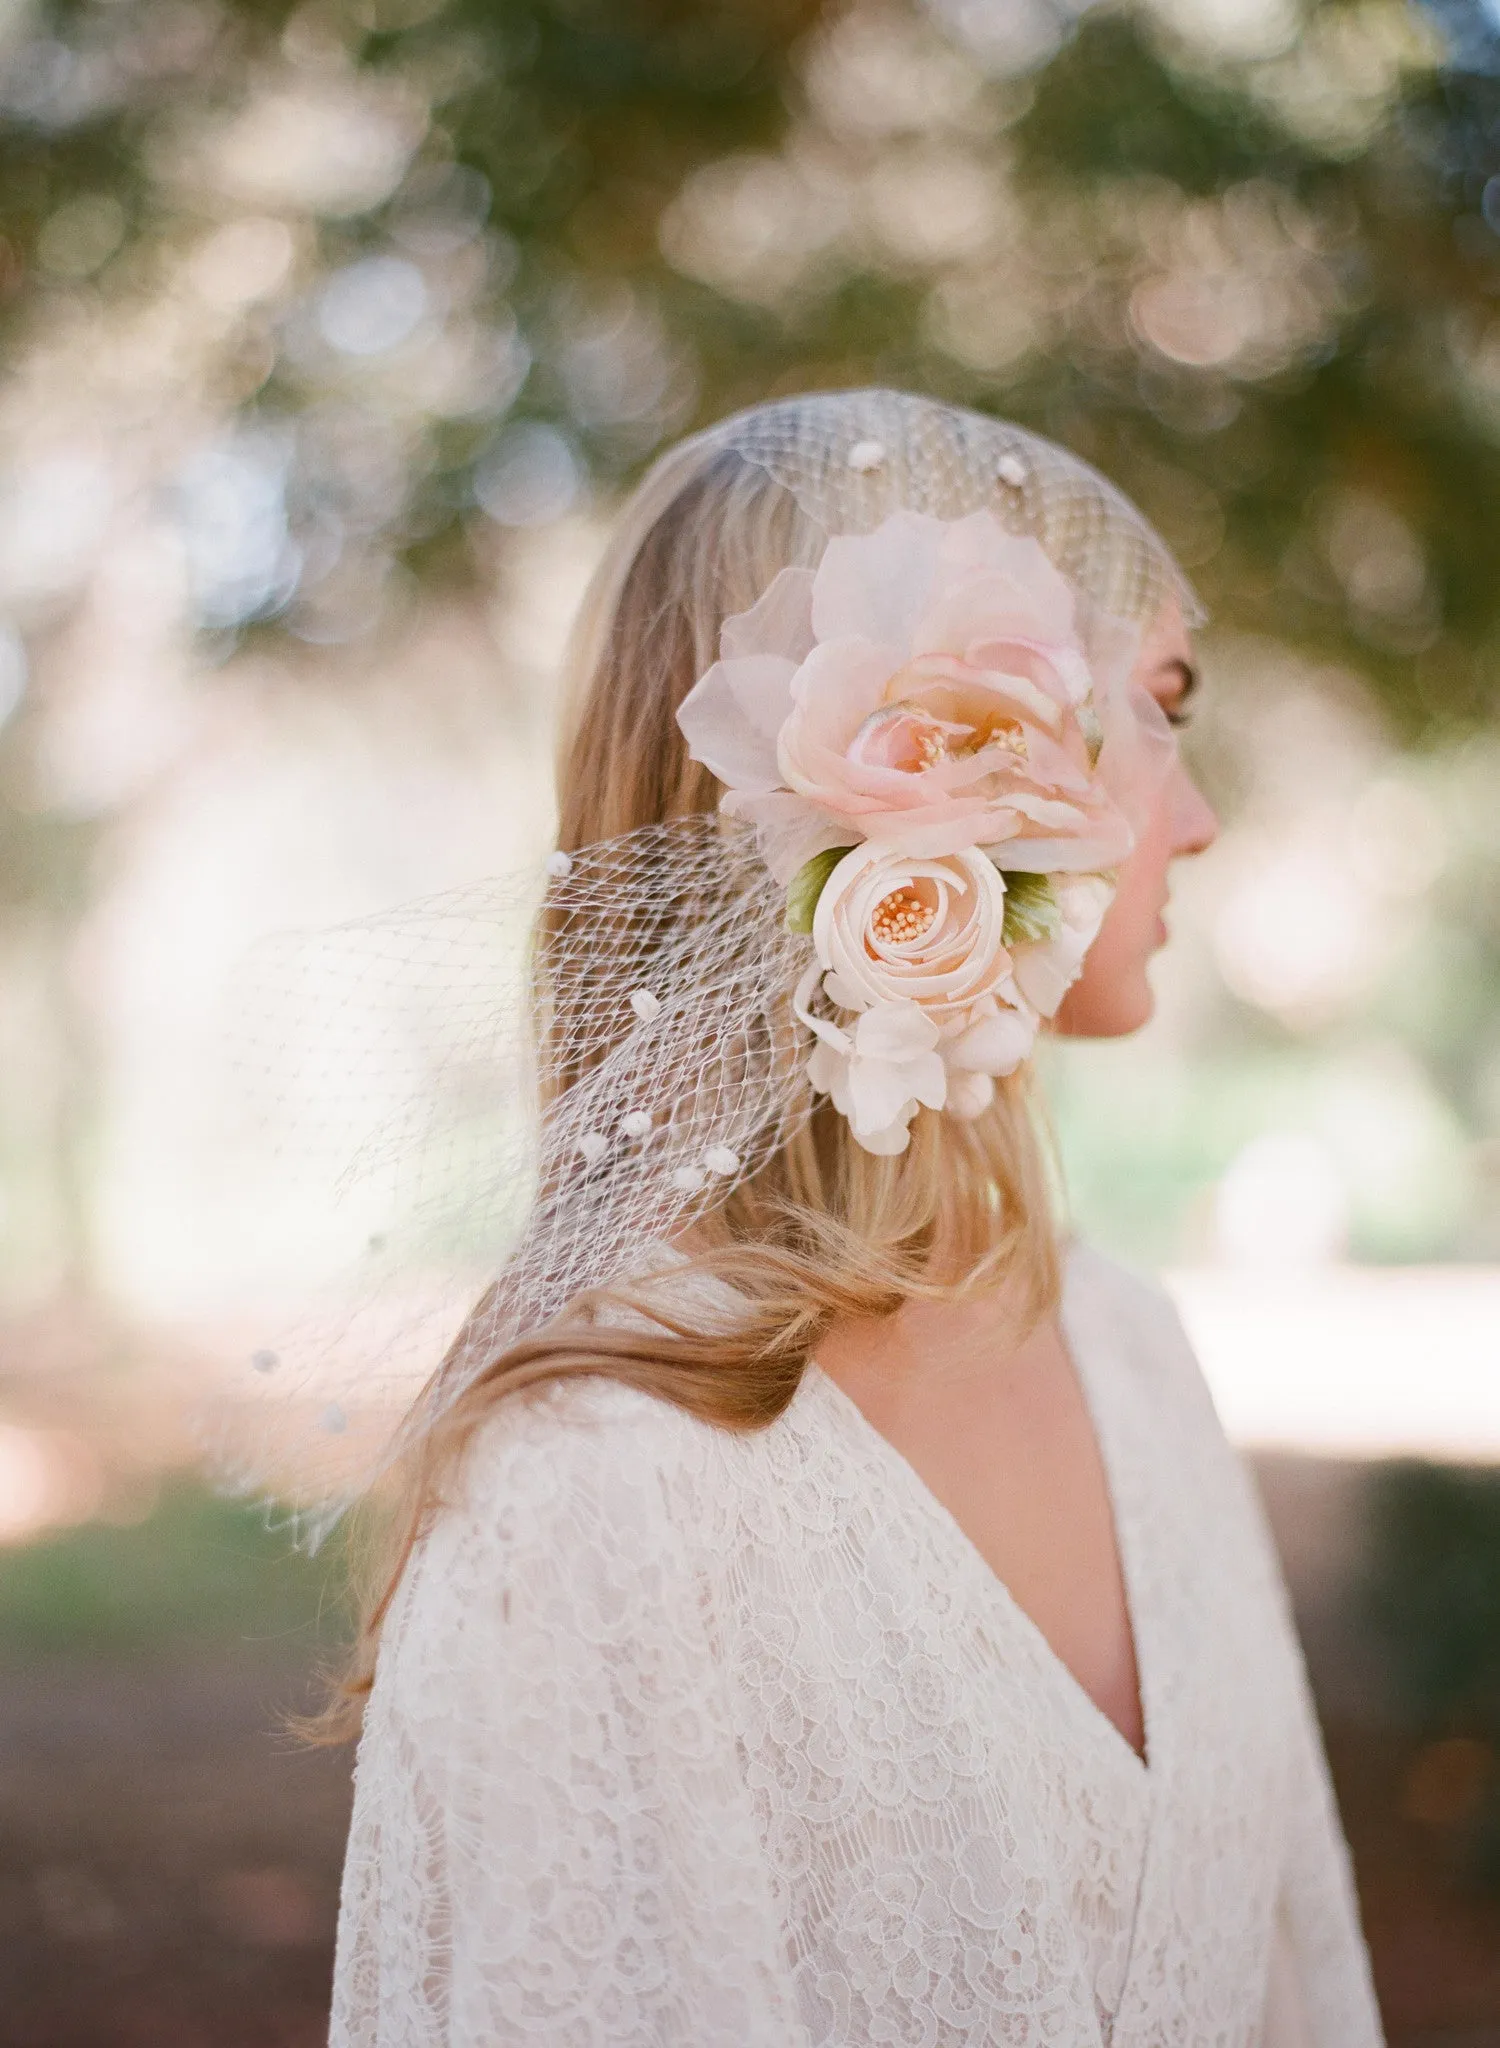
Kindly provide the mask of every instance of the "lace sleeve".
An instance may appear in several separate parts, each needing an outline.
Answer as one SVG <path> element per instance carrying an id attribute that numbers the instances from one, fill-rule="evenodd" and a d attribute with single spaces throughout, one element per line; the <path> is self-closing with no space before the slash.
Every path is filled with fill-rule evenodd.
<path id="1" fill-rule="evenodd" d="M 1288 1840 L 1264 2039 L 1266 2048 L 1378 2048 L 1384 2039 L 1361 1929 L 1351 1864 L 1337 1812 L 1319 1731 L 1300 1656 L 1294 1657 Z"/>
<path id="2" fill-rule="evenodd" d="M 800 2042 L 779 1923 L 713 1655 L 710 1609 L 651 1436 L 686 1420 L 661 1421 L 659 1404 L 616 1387 L 600 1397 L 613 1420 L 557 1424 L 558 1401 L 502 1418 L 502 1449 L 482 1445 L 467 1487 L 468 1506 L 448 1510 L 426 1541 L 391 1613 L 360 1753 L 339 1935 L 331 2048 L 501 2048 L 528 2042 L 563 2048 L 793 2048 Z"/>

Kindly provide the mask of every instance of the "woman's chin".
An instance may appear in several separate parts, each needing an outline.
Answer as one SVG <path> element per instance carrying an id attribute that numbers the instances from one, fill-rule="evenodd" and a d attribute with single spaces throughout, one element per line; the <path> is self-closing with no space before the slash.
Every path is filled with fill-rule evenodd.
<path id="1" fill-rule="evenodd" d="M 1108 1039 L 1129 1035 L 1145 1027 L 1155 1012 L 1155 998 L 1143 966 L 1138 974 L 1115 978 L 1103 986 L 1093 986 L 1087 973 L 1062 1002 L 1054 1027 L 1059 1035 L 1080 1038 Z"/>

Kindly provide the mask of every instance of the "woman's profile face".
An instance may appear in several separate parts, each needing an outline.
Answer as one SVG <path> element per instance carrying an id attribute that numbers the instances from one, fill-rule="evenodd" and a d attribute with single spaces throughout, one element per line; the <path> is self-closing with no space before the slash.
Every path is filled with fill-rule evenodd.
<path id="1" fill-rule="evenodd" d="M 1202 852 L 1213 842 L 1217 828 L 1216 816 L 1180 758 L 1176 757 L 1143 834 L 1120 870 L 1117 892 L 1079 977 L 1063 1001 L 1055 1025 L 1060 1034 L 1087 1037 L 1115 1037 L 1135 1031 L 1149 1020 L 1155 1005 L 1148 974 L 1150 959 L 1169 937 L 1163 914 L 1169 895 L 1169 869 L 1175 860 Z M 1132 678 L 1147 689 L 1174 723 L 1182 721 L 1198 678 L 1191 641 L 1177 604 L 1173 599 L 1144 638 Z"/>

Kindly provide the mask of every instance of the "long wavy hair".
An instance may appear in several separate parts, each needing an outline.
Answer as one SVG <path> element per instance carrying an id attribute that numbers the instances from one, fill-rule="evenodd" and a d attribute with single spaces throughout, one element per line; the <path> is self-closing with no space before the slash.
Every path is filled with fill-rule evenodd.
<path id="1" fill-rule="evenodd" d="M 1054 1179 L 1028 1067 L 998 1083 L 994 1103 L 974 1121 L 918 1114 L 904 1154 L 876 1157 L 855 1144 L 847 1121 L 823 1101 L 805 1125 L 693 1233 L 692 1264 L 730 1284 L 737 1313 L 695 1316 L 692 1291 L 646 1285 L 593 1294 L 546 1328 L 466 1365 L 465 1387 L 373 1504 L 377 1539 L 356 1544 L 363 1590 L 357 1638 L 312 1735 L 335 1741 L 355 1732 L 373 1677 L 382 1621 L 413 1549 L 450 1494 L 467 1446 L 501 1402 L 541 1383 L 581 1374 L 608 1374 L 727 1430 L 765 1428 L 786 1409 L 824 1332 L 844 1319 L 889 1317 L 912 1295 L 943 1298 L 982 1291 L 994 1299 L 998 1326 L 1018 1339 L 1056 1306 L 1061 1279 Z M 687 444 L 660 461 L 625 508 L 585 597 L 569 652 L 558 768 L 559 846 L 566 851 L 718 805 L 720 785 L 687 751 L 675 715 L 687 692 L 717 657 L 722 622 L 753 604 L 782 567 L 815 565 L 827 538 L 786 490 L 736 452 Z M 533 939 L 544 972 L 548 933 L 543 921 Z M 482 1301 L 458 1345 L 483 1325 Z"/>

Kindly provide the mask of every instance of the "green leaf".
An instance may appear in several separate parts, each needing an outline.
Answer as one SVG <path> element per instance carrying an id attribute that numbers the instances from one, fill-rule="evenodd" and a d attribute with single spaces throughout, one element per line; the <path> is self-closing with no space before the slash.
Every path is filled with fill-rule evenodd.
<path id="1" fill-rule="evenodd" d="M 1061 910 L 1050 878 L 1043 874 L 1017 871 L 1003 873 L 1006 890 L 1002 942 L 1006 947 L 1054 938 L 1061 926 Z"/>
<path id="2" fill-rule="evenodd" d="M 805 862 L 788 884 L 785 923 L 788 932 L 810 934 L 813 928 L 814 912 L 826 882 L 836 866 L 854 848 L 841 846 L 818 853 Z"/>

